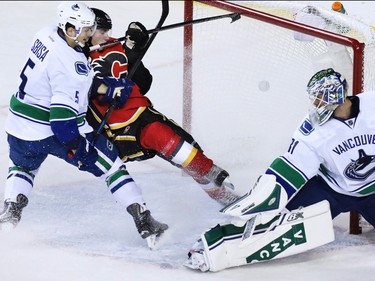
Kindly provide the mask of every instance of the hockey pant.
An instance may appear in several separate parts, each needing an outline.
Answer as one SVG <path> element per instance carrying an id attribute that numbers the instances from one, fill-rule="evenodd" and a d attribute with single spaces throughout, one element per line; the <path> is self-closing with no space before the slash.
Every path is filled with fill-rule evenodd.
<path id="1" fill-rule="evenodd" d="M 61 144 L 54 136 L 49 137 L 45 139 L 36 141 L 27 141 L 19 139 L 11 135 L 8 135 L 9 151 L 9 168 L 4 196 L 4 198 L 16 202 L 17 195 L 21 193 L 28 197 L 33 187 L 35 177 L 42 163 L 44 162 L 48 155 L 52 155 L 62 159 L 74 166 L 78 166 L 68 155 L 69 149 Z M 141 192 L 139 188 L 128 173 L 124 164 L 118 156 L 117 152 L 112 143 L 102 136 L 95 141 L 95 147 L 98 153 L 98 159 L 95 164 L 81 169 L 105 180 L 110 191 L 113 195 L 116 201 L 117 201 L 126 207 L 133 203 L 144 203 Z M 92 140 L 93 135 L 92 133 L 85 136 L 89 141 Z"/>
<path id="2" fill-rule="evenodd" d="M 119 152 L 120 157 L 124 162 L 137 160 L 138 161 L 149 159 L 157 155 L 169 162 L 173 165 L 183 169 L 188 174 L 194 178 L 199 183 L 209 183 L 204 177 L 213 165 L 213 161 L 204 155 L 203 151 L 195 141 L 191 135 L 173 121 L 151 107 L 147 107 L 135 121 L 124 127 L 107 133 L 113 140 Z"/>
<path id="3" fill-rule="evenodd" d="M 331 189 L 325 181 L 319 176 L 315 176 L 308 181 L 291 200 L 286 207 L 290 210 L 295 209 L 301 206 L 308 206 L 323 200 L 329 200 L 332 217 L 333 219 L 341 213 L 355 211 L 362 215 L 366 220 L 375 227 L 375 194 L 362 197 L 358 197 L 350 196 L 338 193 Z"/>

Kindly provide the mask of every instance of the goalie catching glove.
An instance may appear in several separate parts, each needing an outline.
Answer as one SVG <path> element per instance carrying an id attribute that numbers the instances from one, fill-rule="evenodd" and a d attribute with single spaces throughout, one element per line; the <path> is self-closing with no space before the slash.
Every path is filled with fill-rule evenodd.
<path id="1" fill-rule="evenodd" d="M 125 34 L 126 38 L 125 43 L 126 47 L 132 50 L 139 51 L 143 49 L 147 43 L 149 39 L 149 36 L 146 28 L 139 22 L 131 22 L 128 27 L 128 29 Z"/>
<path id="2" fill-rule="evenodd" d="M 108 102 L 115 105 L 116 108 L 120 108 L 124 106 L 128 99 L 130 95 L 135 84 L 135 83 L 130 80 L 126 78 L 122 78 L 118 79 L 111 77 L 105 77 L 104 76 L 103 81 L 107 88 L 105 96 L 101 99 L 101 102 Z"/>

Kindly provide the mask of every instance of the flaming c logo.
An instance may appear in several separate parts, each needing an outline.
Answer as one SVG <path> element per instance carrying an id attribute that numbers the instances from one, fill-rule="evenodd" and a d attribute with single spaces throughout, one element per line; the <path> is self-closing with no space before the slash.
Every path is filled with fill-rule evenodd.
<path id="1" fill-rule="evenodd" d="M 95 74 L 100 77 L 111 76 L 115 78 L 126 77 L 128 72 L 128 62 L 127 58 L 123 52 L 112 51 L 101 57 L 93 60 L 92 65 L 94 69 Z"/>

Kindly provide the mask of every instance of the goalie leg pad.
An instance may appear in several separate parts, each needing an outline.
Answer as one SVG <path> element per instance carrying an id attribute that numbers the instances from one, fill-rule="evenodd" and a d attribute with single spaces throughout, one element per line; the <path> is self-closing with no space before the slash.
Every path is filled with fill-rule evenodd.
<path id="1" fill-rule="evenodd" d="M 210 271 L 219 271 L 227 268 L 271 260 L 297 254 L 312 249 L 330 242 L 334 240 L 334 236 L 332 220 L 328 202 L 323 201 L 305 208 L 294 210 L 289 213 L 279 214 L 270 225 L 257 224 L 255 228 L 250 236 L 245 235 L 246 225 L 242 227 L 238 227 L 232 224 L 218 225 L 201 235 L 203 249 L 194 253 L 200 255 L 200 266 L 194 269 L 199 269 L 203 268 Z"/>

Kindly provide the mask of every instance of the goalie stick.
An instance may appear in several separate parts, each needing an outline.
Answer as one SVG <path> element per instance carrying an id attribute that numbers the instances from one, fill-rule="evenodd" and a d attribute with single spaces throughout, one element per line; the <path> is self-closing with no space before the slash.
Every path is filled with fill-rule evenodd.
<path id="1" fill-rule="evenodd" d="M 190 268 L 199 270 L 216 272 L 227 268 L 267 261 L 289 256 L 304 252 L 333 241 L 334 237 L 333 224 L 328 201 L 323 201 L 313 205 L 286 213 L 281 213 L 267 224 L 256 224 L 256 218 L 252 219 L 242 226 L 231 224 L 218 225 L 203 233 L 190 252 L 184 265 Z"/>

